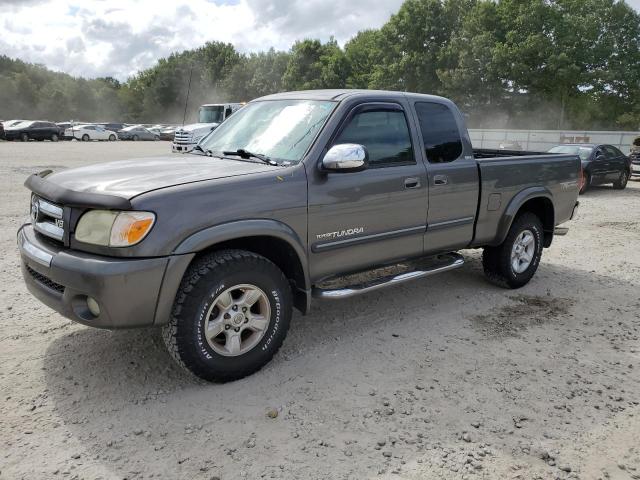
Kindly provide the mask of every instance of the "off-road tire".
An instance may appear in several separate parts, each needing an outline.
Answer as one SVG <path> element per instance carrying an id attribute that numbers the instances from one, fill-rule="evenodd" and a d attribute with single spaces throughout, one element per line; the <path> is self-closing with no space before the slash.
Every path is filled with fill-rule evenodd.
<path id="1" fill-rule="evenodd" d="M 507 236 L 502 244 L 496 247 L 488 247 L 484 249 L 482 261 L 485 275 L 490 282 L 502 287 L 514 289 L 519 288 L 527 284 L 535 274 L 541 260 L 544 242 L 544 233 L 541 221 L 534 213 L 526 212 L 516 217 L 513 222 Z M 511 256 L 514 243 L 520 234 L 526 230 L 532 231 L 535 241 L 535 253 L 529 267 L 522 273 L 515 272 L 512 266 Z"/>
<path id="2" fill-rule="evenodd" d="M 625 171 L 621 172 L 620 177 L 613 184 L 613 188 L 618 190 L 622 190 L 626 188 L 630 175 L 628 171 L 624 170 Z"/>
<path id="3" fill-rule="evenodd" d="M 184 276 L 175 299 L 169 324 L 162 328 L 162 336 L 169 352 L 178 364 L 195 375 L 207 381 L 224 382 L 239 379 L 256 372 L 271 360 L 284 341 L 289 327 L 292 311 L 292 296 L 289 283 L 279 268 L 265 257 L 244 250 L 225 250 L 204 255 L 197 259 L 188 269 Z M 214 351 L 208 343 L 203 332 L 206 314 L 215 298 L 226 289 L 239 284 L 251 284 L 260 288 L 268 298 L 271 309 L 271 318 L 264 335 L 255 347 L 243 354 L 232 356 L 224 356 Z"/>

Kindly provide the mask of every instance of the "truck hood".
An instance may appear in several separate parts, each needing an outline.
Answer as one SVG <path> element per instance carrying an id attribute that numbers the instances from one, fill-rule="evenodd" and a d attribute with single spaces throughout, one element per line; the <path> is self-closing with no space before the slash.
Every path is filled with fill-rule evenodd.
<path id="1" fill-rule="evenodd" d="M 191 124 L 180 127 L 175 130 L 180 131 L 193 132 L 201 130 L 209 130 L 217 127 L 220 123 L 194 123 L 196 124 Z"/>
<path id="2" fill-rule="evenodd" d="M 117 196 L 128 199 L 149 191 L 188 183 L 239 176 L 273 170 L 273 166 L 250 162 L 194 156 L 177 158 L 170 156 L 118 161 L 99 164 L 65 170 L 48 175 L 45 179 L 71 191 Z"/>

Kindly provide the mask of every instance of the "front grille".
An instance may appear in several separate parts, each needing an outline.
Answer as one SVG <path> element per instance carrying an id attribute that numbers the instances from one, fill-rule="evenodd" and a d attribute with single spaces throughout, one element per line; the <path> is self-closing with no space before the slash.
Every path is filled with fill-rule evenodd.
<path id="1" fill-rule="evenodd" d="M 184 145 L 188 145 L 193 143 L 193 133 L 179 130 L 175 132 L 174 141 L 175 144 Z"/>
<path id="2" fill-rule="evenodd" d="M 26 268 L 29 273 L 37 282 L 50 289 L 63 294 L 65 289 L 65 287 L 53 281 L 44 275 L 37 272 L 28 266 Z"/>
<path id="3" fill-rule="evenodd" d="M 34 229 L 39 233 L 60 244 L 64 243 L 64 229 L 63 210 L 62 206 L 50 202 L 34 194 L 31 201 L 31 210 L 30 214 Z"/>

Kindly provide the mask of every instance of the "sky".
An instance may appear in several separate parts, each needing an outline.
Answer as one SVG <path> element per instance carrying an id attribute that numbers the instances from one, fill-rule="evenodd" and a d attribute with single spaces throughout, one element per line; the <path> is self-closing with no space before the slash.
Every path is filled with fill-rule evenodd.
<path id="1" fill-rule="evenodd" d="M 30 62 L 43 64 L 55 70 L 86 77 L 112 76 L 122 80 L 144 68 L 152 66 L 157 60 L 174 52 L 201 46 L 208 41 L 230 42 L 243 52 L 267 50 L 271 47 L 287 51 L 296 39 L 308 38 L 329 39 L 332 35 L 342 44 L 361 29 L 380 27 L 400 6 L 403 0 L 375 0 L 376 8 L 371 8 L 371 0 L 250 0 L 83 0 L 79 1 L 45 0 L 0 0 L 0 54 Z"/>
<path id="2" fill-rule="evenodd" d="M 208 41 L 231 42 L 241 52 L 275 49 L 286 50 L 298 39 L 318 38 L 326 42 L 332 35 L 341 45 L 362 29 L 379 27 L 403 4 L 401 0 L 266 0 L 47 0 L 0 0 L 0 54 L 30 62 L 43 64 L 52 69 L 86 77 L 111 76 L 123 80 L 171 53 L 201 46 Z M 640 11 L 640 0 L 626 0 L 629 4 Z"/>

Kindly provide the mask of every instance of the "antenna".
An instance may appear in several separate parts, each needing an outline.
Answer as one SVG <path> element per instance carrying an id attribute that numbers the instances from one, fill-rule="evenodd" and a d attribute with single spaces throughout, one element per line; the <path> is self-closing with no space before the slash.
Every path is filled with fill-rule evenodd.
<path id="1" fill-rule="evenodd" d="M 191 83 L 192 82 L 193 64 L 191 64 L 189 80 L 188 85 L 187 95 L 186 95 L 184 111 L 183 118 L 182 127 L 185 123 L 187 110 L 190 91 Z"/>

